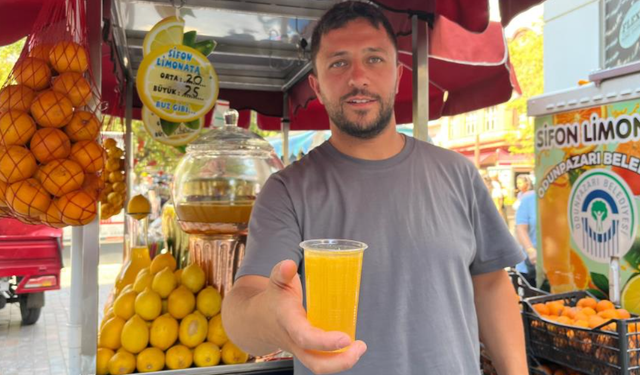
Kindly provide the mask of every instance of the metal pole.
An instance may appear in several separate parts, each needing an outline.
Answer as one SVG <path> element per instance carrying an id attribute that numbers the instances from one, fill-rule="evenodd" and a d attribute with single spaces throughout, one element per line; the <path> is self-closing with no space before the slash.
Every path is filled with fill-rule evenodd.
<path id="1" fill-rule="evenodd" d="M 413 117 L 414 137 L 423 141 L 427 141 L 428 137 L 429 103 L 428 41 L 428 23 L 418 19 L 418 16 L 413 15 L 411 20 L 412 24 L 413 74 Z"/>
<path id="2" fill-rule="evenodd" d="M 282 129 L 282 137 L 283 143 L 282 147 L 283 157 L 283 163 L 286 167 L 290 163 L 289 156 L 289 140 L 290 120 L 288 111 L 289 109 L 288 100 L 288 96 L 285 92 L 283 103 L 283 116 L 281 125 Z"/>
<path id="3" fill-rule="evenodd" d="M 79 374 L 81 366 L 81 359 L 82 313 L 82 271 L 83 257 L 81 245 L 82 245 L 83 227 L 72 227 L 71 255 L 71 275 L 70 298 L 70 315 L 68 336 L 69 360 L 69 369 L 71 374 Z"/>
<path id="4" fill-rule="evenodd" d="M 125 106 L 125 171 L 127 188 L 126 193 L 126 203 L 130 200 L 133 187 L 133 181 L 134 173 L 133 175 L 134 152 L 133 140 L 132 119 L 133 92 L 134 88 L 134 82 L 131 77 L 127 77 L 126 81 Z"/>

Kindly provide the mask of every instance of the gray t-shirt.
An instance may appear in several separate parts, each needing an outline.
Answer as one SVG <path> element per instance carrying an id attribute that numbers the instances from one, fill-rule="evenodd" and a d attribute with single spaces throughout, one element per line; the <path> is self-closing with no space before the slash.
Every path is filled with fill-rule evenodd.
<path id="1" fill-rule="evenodd" d="M 369 244 L 364 256 L 356 336 L 368 345 L 368 350 L 353 369 L 343 373 L 355 375 L 424 374 L 430 375 L 479 374 L 479 345 L 472 276 L 515 265 L 523 260 L 523 254 L 508 231 L 475 167 L 465 158 L 457 153 L 407 137 L 402 151 L 394 157 L 380 161 L 361 160 L 342 154 L 327 141 L 284 170 L 271 176 L 259 195 L 251 217 L 246 254 L 237 277 L 248 275 L 269 276 L 274 265 L 287 258 L 298 263 L 304 288 L 303 253 L 298 243 L 308 239 L 339 238 L 358 240 Z M 312 374 L 299 361 L 295 362 L 295 374 Z"/>

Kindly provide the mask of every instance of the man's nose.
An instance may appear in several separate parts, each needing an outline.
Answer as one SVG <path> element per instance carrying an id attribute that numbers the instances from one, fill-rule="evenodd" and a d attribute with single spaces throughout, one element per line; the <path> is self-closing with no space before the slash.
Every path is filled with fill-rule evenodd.
<path id="1" fill-rule="evenodd" d="M 349 85 L 358 88 L 363 87 L 367 87 L 369 83 L 368 73 L 364 64 L 358 62 L 352 63 L 351 70 L 349 80 Z"/>

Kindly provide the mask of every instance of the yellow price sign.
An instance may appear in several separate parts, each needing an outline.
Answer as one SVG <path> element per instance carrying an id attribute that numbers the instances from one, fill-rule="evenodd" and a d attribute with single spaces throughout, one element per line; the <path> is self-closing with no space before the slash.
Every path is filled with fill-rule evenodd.
<path id="1" fill-rule="evenodd" d="M 177 146 L 185 145 L 197 138 L 200 134 L 204 124 L 204 117 L 187 122 L 172 122 L 161 119 L 158 115 L 151 111 L 145 106 L 142 107 L 142 120 L 146 130 L 154 140 L 168 145 Z"/>
<path id="2" fill-rule="evenodd" d="M 146 55 L 140 65 L 136 79 L 136 84 L 140 99 L 147 108 L 164 120 L 179 123 L 185 123 L 202 117 L 214 107 L 219 91 L 219 80 L 214 68 L 205 56 L 195 49 L 182 45 L 174 45 L 160 48 L 152 51 Z"/>

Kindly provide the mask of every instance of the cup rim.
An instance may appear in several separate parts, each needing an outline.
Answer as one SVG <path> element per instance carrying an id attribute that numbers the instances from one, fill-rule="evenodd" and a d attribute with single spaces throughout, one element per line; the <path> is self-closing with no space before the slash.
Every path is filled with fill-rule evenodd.
<path id="1" fill-rule="evenodd" d="M 365 243 L 360 241 L 344 239 L 312 239 L 303 241 L 298 245 L 304 250 L 318 251 L 337 252 L 365 251 L 369 246 Z M 347 247 L 343 249 L 339 248 L 334 249 L 318 248 L 311 248 L 311 246 L 326 245 L 338 245 L 342 243 Z"/>

